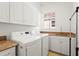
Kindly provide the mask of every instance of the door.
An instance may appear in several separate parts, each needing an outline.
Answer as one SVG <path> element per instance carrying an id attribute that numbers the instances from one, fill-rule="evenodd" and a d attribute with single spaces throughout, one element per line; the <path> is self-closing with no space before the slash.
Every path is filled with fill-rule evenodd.
<path id="1" fill-rule="evenodd" d="M 41 56 L 41 44 L 39 43 L 37 44 L 33 44 L 35 45 L 29 46 L 27 48 L 27 56 Z"/>
<path id="2" fill-rule="evenodd" d="M 49 47 L 49 40 L 48 35 L 47 37 L 43 37 L 42 40 L 42 52 L 41 52 L 43 56 L 47 56 L 48 55 Z"/>
<path id="3" fill-rule="evenodd" d="M 21 24 L 23 24 L 23 2 L 10 2 L 10 23 Z"/>
<path id="4" fill-rule="evenodd" d="M 5 22 L 9 23 L 9 2 L 0 2 L 0 22 Z"/>

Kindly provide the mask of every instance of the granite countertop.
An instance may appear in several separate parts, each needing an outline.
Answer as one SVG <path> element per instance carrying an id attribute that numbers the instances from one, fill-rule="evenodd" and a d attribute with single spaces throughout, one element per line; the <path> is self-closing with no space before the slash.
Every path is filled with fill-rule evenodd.
<path id="1" fill-rule="evenodd" d="M 14 41 L 8 40 L 0 40 L 0 52 L 7 49 L 14 47 L 17 45 Z"/>

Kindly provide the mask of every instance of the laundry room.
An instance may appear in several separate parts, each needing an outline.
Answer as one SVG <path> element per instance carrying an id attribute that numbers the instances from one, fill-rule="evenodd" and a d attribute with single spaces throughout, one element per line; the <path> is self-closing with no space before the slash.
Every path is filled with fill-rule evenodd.
<path id="1" fill-rule="evenodd" d="M 0 2 L 0 56 L 79 56 L 79 34 L 78 32 L 79 28 L 78 23 L 79 23 L 78 19 L 79 15 L 79 2 L 23 2 L 14 2 L 8 1 L 10 2 Z"/>

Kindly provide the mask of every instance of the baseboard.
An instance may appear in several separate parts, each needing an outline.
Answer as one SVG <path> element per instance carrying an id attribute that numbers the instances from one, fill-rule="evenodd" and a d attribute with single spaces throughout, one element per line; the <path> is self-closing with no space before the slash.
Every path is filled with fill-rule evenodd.
<path id="1" fill-rule="evenodd" d="M 64 54 L 51 50 L 48 51 L 53 52 L 59 54 L 63 56 L 69 56 Z"/>

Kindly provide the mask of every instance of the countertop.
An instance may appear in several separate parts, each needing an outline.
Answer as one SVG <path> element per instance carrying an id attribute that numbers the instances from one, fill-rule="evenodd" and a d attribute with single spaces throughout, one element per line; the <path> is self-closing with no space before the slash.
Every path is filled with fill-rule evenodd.
<path id="1" fill-rule="evenodd" d="M 59 36 L 70 37 L 75 37 L 77 35 L 75 33 L 69 32 L 51 32 L 41 31 L 40 33 L 46 34 L 46 33 L 50 36 Z"/>
<path id="2" fill-rule="evenodd" d="M 17 44 L 14 42 L 10 40 L 0 40 L 0 52 L 7 49 L 12 48 L 10 47 L 15 47 Z"/>

